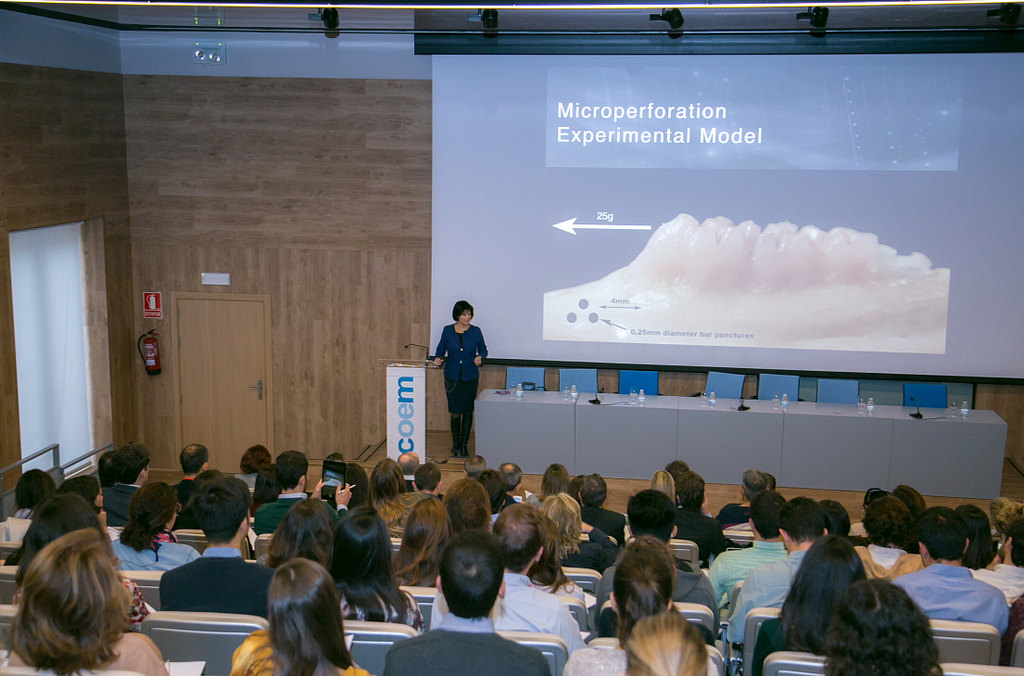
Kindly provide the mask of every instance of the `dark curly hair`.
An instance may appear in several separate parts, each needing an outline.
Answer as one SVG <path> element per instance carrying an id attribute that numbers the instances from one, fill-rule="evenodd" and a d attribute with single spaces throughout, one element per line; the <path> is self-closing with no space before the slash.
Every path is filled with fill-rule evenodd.
<path id="1" fill-rule="evenodd" d="M 903 502 L 893 496 L 887 496 L 875 500 L 869 504 L 866 510 L 863 522 L 869 541 L 877 546 L 888 547 L 893 546 L 908 551 L 916 537 L 915 532 L 914 521 L 909 510 Z"/>
<path id="2" fill-rule="evenodd" d="M 825 672 L 827 676 L 940 676 L 939 655 L 932 636 L 929 621 L 904 590 L 885 580 L 874 579 L 855 582 L 844 596 L 838 607 L 826 636 L 823 652 L 826 658 Z"/>

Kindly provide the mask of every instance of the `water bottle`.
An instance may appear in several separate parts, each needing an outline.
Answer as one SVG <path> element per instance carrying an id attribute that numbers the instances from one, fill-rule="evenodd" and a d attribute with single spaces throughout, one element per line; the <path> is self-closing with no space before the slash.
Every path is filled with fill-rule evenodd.
<path id="1" fill-rule="evenodd" d="M 789 408 L 790 402 L 788 396 L 785 392 L 781 397 L 781 407 L 784 412 Z"/>
<path id="2" fill-rule="evenodd" d="M 780 408 L 781 401 L 778 394 L 774 394 L 772 398 L 771 406 L 772 410 L 778 411 Z"/>
<path id="3" fill-rule="evenodd" d="M 960 409 L 960 414 L 963 420 L 967 420 L 970 410 L 968 401 L 965 400 L 961 402 Z"/>
<path id="4" fill-rule="evenodd" d="M 523 383 L 518 383 L 516 387 L 515 396 L 520 399 L 524 396 L 524 390 L 522 384 Z"/>
<path id="5" fill-rule="evenodd" d="M 717 402 L 716 392 L 710 392 L 708 399 L 708 403 L 709 407 L 713 408 Z"/>
<path id="6" fill-rule="evenodd" d="M 646 399 L 645 391 L 641 388 L 638 393 L 637 397 L 640 404 L 644 403 Z"/>
<path id="7" fill-rule="evenodd" d="M 567 384 L 562 390 L 562 400 L 567 401 L 571 399 L 570 388 Z"/>
<path id="8" fill-rule="evenodd" d="M 630 395 L 630 405 L 637 405 L 639 396 L 636 388 L 631 388 Z"/>
<path id="9" fill-rule="evenodd" d="M 578 390 L 575 384 L 573 384 L 570 389 L 570 395 L 573 400 L 575 400 L 578 398 L 579 394 Z"/>
<path id="10" fill-rule="evenodd" d="M 866 410 L 868 415 L 872 415 L 875 409 L 875 403 L 873 397 L 869 397 L 866 406 Z"/>
<path id="11" fill-rule="evenodd" d="M 862 415 L 866 413 L 866 406 L 864 398 L 860 397 L 858 401 L 858 413 Z"/>

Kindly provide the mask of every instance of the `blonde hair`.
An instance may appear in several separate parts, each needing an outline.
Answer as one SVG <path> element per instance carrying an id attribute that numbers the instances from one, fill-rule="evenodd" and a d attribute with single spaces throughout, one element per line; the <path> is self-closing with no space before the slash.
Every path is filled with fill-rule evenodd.
<path id="1" fill-rule="evenodd" d="M 90 528 L 73 531 L 56 539 L 41 550 L 28 566 L 20 589 L 22 596 L 12 627 L 12 648 L 28 664 L 40 670 L 51 670 L 60 676 L 99 669 L 116 659 L 115 647 L 127 627 L 127 591 L 114 566 L 114 559 L 109 538 Z"/>
<path id="2" fill-rule="evenodd" d="M 707 650 L 702 636 L 697 628 L 676 612 L 667 611 L 638 621 L 625 644 L 628 676 L 705 676 L 707 669 Z"/>
<path id="3" fill-rule="evenodd" d="M 674 478 L 670 473 L 664 470 L 658 470 L 652 477 L 650 484 L 650 489 L 661 491 L 670 497 L 675 501 L 675 495 Z"/>
<path id="4" fill-rule="evenodd" d="M 993 525 L 1000 534 L 1004 538 L 1010 524 L 1019 517 L 1024 516 L 1024 503 L 1005 497 L 998 497 L 990 503 L 989 509 Z"/>
<path id="5" fill-rule="evenodd" d="M 582 520 L 579 504 L 570 496 L 564 492 L 546 497 L 542 502 L 541 512 L 555 523 L 558 555 L 559 560 L 579 551 L 579 546 L 582 529 Z"/>

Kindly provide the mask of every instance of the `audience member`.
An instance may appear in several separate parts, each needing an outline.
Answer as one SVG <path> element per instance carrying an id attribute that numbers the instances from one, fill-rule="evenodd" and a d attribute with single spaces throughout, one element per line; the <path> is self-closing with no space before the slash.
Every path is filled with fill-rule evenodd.
<path id="1" fill-rule="evenodd" d="M 298 501 L 292 505 L 271 537 L 268 549 L 260 563 L 272 568 L 277 568 L 294 559 L 304 558 L 326 567 L 330 561 L 332 549 L 333 525 L 321 502 L 316 500 L 307 499 Z"/>
<path id="2" fill-rule="evenodd" d="M 676 479 L 675 486 L 677 504 L 676 521 L 677 532 L 675 537 L 696 542 L 702 567 L 708 567 L 711 556 L 719 554 L 727 548 L 728 542 L 723 534 L 721 526 L 718 521 L 706 515 L 707 505 L 704 479 L 693 471 L 680 474 Z"/>
<path id="3" fill-rule="evenodd" d="M 826 522 L 826 531 L 830 534 L 839 536 L 848 542 L 851 546 L 864 545 L 868 543 L 865 537 L 850 535 L 851 525 L 849 514 L 846 509 L 840 502 L 830 499 L 826 499 L 818 501 L 824 513 Z"/>
<path id="4" fill-rule="evenodd" d="M 625 531 L 626 521 L 624 515 L 604 508 L 608 491 L 606 480 L 598 474 L 585 475 L 580 497 L 582 520 L 613 538 L 619 547 L 625 545 Z"/>
<path id="5" fill-rule="evenodd" d="M 504 587 L 502 547 L 495 537 L 483 531 L 467 531 L 456 535 L 445 549 L 441 560 L 438 588 L 449 610 L 440 621 L 433 623 L 434 629 L 420 636 L 398 642 L 387 652 L 384 676 L 420 676 L 428 664 L 430 670 L 440 674 L 489 674 L 495 676 L 551 676 L 548 664 L 539 651 L 515 643 L 497 635 L 491 614 L 499 595 Z"/>
<path id="6" fill-rule="evenodd" d="M 113 527 L 122 527 L 128 522 L 130 499 L 148 477 L 149 453 L 142 444 L 130 443 L 113 451 L 110 461 L 110 472 L 116 482 L 111 486 L 103 488 L 104 508 L 107 513 L 107 525 Z"/>
<path id="7" fill-rule="evenodd" d="M 971 571 L 972 576 L 1001 590 L 1004 594 L 1008 604 L 1013 604 L 1024 592 L 1024 518 L 1019 518 L 1008 527 L 1006 540 L 1003 545 L 995 565 L 991 570 L 985 569 L 976 569 Z M 1011 613 L 1010 629 L 1012 629 L 1013 618 Z M 1015 543 L 1022 543 L 1020 547 L 1015 547 Z"/>
<path id="8" fill-rule="evenodd" d="M 823 512 L 817 502 L 807 497 L 796 497 L 782 505 L 779 516 L 779 528 L 788 556 L 783 559 L 755 567 L 745 579 L 738 595 L 736 606 L 731 614 L 728 633 L 730 642 L 743 643 L 745 639 L 745 619 L 750 610 L 757 607 L 781 607 L 789 591 L 793 579 L 807 552 L 818 538 L 824 534 L 825 520 Z"/>
<path id="9" fill-rule="evenodd" d="M 144 485 L 135 493 L 130 502 L 129 517 L 117 540 L 112 543 L 114 553 L 120 561 L 121 570 L 170 570 L 199 558 L 198 552 L 191 546 L 178 543 L 172 531 L 179 506 L 178 493 L 175 488 L 163 482 L 152 482 Z"/>
<path id="10" fill-rule="evenodd" d="M 667 544 L 675 531 L 675 510 L 672 498 L 659 491 L 648 489 L 639 492 L 630 498 L 627 505 L 627 513 L 633 537 L 652 536 Z M 700 604 L 712 610 L 715 625 L 718 625 L 718 607 L 712 587 L 707 576 L 696 567 L 677 559 L 673 601 Z M 606 625 L 598 626 L 598 611 L 611 596 L 616 566 L 610 566 L 603 574 L 597 589 L 597 602 L 594 607 L 593 626 L 597 627 L 601 635 L 615 635 L 614 627 Z"/>
<path id="11" fill-rule="evenodd" d="M 467 478 L 475 480 L 478 480 L 480 475 L 487 467 L 486 459 L 482 456 L 477 454 L 468 457 L 464 464 L 464 472 Z"/>
<path id="12" fill-rule="evenodd" d="M 499 470 L 505 482 L 506 499 L 505 504 L 506 507 L 516 503 L 515 495 L 522 490 L 522 482 L 523 470 L 519 465 L 509 462 L 499 465 Z"/>
<path id="13" fill-rule="evenodd" d="M 235 475 L 239 479 L 243 480 L 251 491 L 255 491 L 257 475 L 260 470 L 265 467 L 273 464 L 273 458 L 268 449 L 263 444 L 256 444 L 248 448 L 243 454 L 240 460 L 240 473 Z"/>
<path id="14" fill-rule="evenodd" d="M 956 512 L 964 519 L 968 533 L 968 544 L 961 561 L 965 567 L 974 570 L 986 569 L 992 565 L 995 558 L 995 546 L 992 537 L 992 529 L 986 513 L 974 504 L 962 504 L 955 508 Z"/>
<path id="15" fill-rule="evenodd" d="M 21 541 L 30 524 L 33 511 L 39 505 L 54 494 L 56 490 L 55 482 L 49 474 L 41 470 L 33 469 L 22 474 L 15 487 L 15 495 L 16 509 L 15 513 L 0 525 L 0 541 Z"/>
<path id="16" fill-rule="evenodd" d="M 441 498 L 442 477 L 440 469 L 434 462 L 429 462 L 419 466 L 415 471 L 414 478 L 414 489 L 419 492 L 430 495 L 436 498 Z"/>
<path id="17" fill-rule="evenodd" d="M 113 463 L 116 453 L 112 450 L 99 454 L 97 461 L 97 477 L 101 485 L 101 489 L 113 486 L 116 482 L 116 477 L 114 473 Z"/>
<path id="18" fill-rule="evenodd" d="M 840 601 L 826 636 L 823 652 L 826 658 L 825 670 L 826 676 L 941 676 L 938 651 L 932 636 L 928 619 L 903 590 L 886 580 L 861 580 L 853 584 Z"/>
<path id="19" fill-rule="evenodd" d="M 673 495 L 671 496 L 674 500 L 674 485 L 677 478 L 683 474 L 690 471 L 689 464 L 682 460 L 676 460 L 670 462 L 665 466 L 664 470 L 668 472 L 672 477 L 673 481 Z"/>
<path id="20" fill-rule="evenodd" d="M 546 515 L 542 515 L 542 552 L 540 557 L 529 569 L 527 574 L 534 586 L 545 592 L 561 596 L 571 596 L 586 602 L 584 590 L 567 577 L 563 569 L 559 555 L 558 542 L 558 529 L 554 521 Z"/>
<path id="21" fill-rule="evenodd" d="M 101 485 L 97 477 L 88 474 L 85 474 L 64 480 L 60 486 L 56 489 L 55 494 L 76 494 L 85 499 L 88 504 L 92 505 L 97 515 L 102 512 L 103 503 Z M 100 520 L 105 521 L 105 518 Z"/>
<path id="22" fill-rule="evenodd" d="M 209 542 L 200 559 L 163 573 L 160 583 L 161 610 L 223 612 L 267 616 L 267 592 L 273 573 L 272 569 L 247 563 L 243 560 L 240 547 L 249 527 L 248 512 L 250 493 L 244 482 L 234 477 L 224 476 L 198 485 L 191 499 L 194 515 Z"/>
<path id="23" fill-rule="evenodd" d="M 415 492 L 414 480 L 416 469 L 420 466 L 421 462 L 419 457 L 415 452 L 409 451 L 401 454 L 398 458 L 397 462 L 404 478 L 404 492 Z"/>
<path id="24" fill-rule="evenodd" d="M 273 464 L 259 469 L 255 481 L 255 487 L 252 492 L 252 503 L 250 506 L 250 517 L 254 517 L 257 509 L 262 505 L 275 502 L 280 494 L 281 489 L 277 482 L 276 475 L 276 470 Z"/>
<path id="25" fill-rule="evenodd" d="M 755 494 L 766 489 L 768 484 L 768 479 L 765 473 L 755 469 L 748 469 L 743 473 L 741 483 L 739 487 L 740 503 L 729 503 L 722 508 L 716 517 L 722 528 L 728 528 L 740 524 L 746 524 L 750 518 L 750 501 Z"/>
<path id="26" fill-rule="evenodd" d="M 764 659 L 774 651 L 789 650 L 822 654 L 825 636 L 839 601 L 854 582 L 866 579 L 862 563 L 850 544 L 837 535 L 829 535 L 815 541 L 800 566 L 782 608 L 780 618 L 765 620 L 758 635 L 751 667 L 751 676 L 761 676 Z"/>
<path id="27" fill-rule="evenodd" d="M 40 551 L 56 539 L 66 534 L 84 529 L 91 529 L 102 535 L 109 549 L 109 538 L 97 515 L 81 497 L 75 494 L 68 493 L 54 496 L 38 506 L 33 520 L 22 542 L 22 547 L 8 559 L 7 565 L 18 565 L 15 580 L 17 587 L 21 587 L 28 567 Z M 126 601 L 127 609 L 123 614 L 131 631 L 139 631 L 141 623 L 150 612 L 136 583 L 117 573 L 128 593 Z M 111 569 L 115 570 L 116 563 L 110 550 Z"/>
<path id="28" fill-rule="evenodd" d="M 998 497 L 990 502 L 989 510 L 993 526 L 999 534 L 1001 540 L 1005 539 L 1008 527 L 1012 523 L 1019 518 L 1024 517 L 1024 502 L 1017 501 L 1006 497 Z"/>
<path id="29" fill-rule="evenodd" d="M 442 553 L 451 536 L 451 527 L 447 512 L 439 500 L 424 500 L 413 506 L 408 517 L 400 549 L 395 555 L 393 561 L 395 579 L 400 585 L 423 586 L 431 587 L 435 585 Z"/>
<path id="30" fill-rule="evenodd" d="M 507 496 L 504 479 L 497 470 L 488 469 L 483 471 L 478 480 L 488 493 L 491 517 L 492 522 L 496 519 L 498 514 L 505 506 Z"/>
<path id="31" fill-rule="evenodd" d="M 618 562 L 614 576 L 614 593 L 611 599 L 611 610 L 617 614 L 617 633 L 620 649 L 585 648 L 574 652 L 566 664 L 563 674 L 567 676 L 616 676 L 626 670 L 626 652 L 621 649 L 627 642 L 636 623 L 644 618 L 668 612 L 672 605 L 675 570 L 674 560 L 665 543 L 651 536 L 641 536 L 628 544 Z"/>
<path id="32" fill-rule="evenodd" d="M 577 475 L 577 476 L 570 478 L 569 489 L 566 493 L 579 504 L 582 505 L 581 495 L 586 477 L 585 475 Z"/>
<path id="33" fill-rule="evenodd" d="M 351 497 L 348 503 L 348 508 L 351 509 L 370 505 L 369 491 L 370 487 L 369 476 L 361 465 L 353 462 L 347 464 L 347 471 L 346 480 L 350 487 Z"/>
<path id="34" fill-rule="evenodd" d="M 903 502 L 892 496 L 884 496 L 873 501 L 866 507 L 863 523 L 869 543 L 867 547 L 857 546 L 856 550 L 861 559 L 868 577 L 892 580 L 903 575 L 921 570 L 924 566 L 919 555 L 908 553 L 912 542 L 916 540 L 914 524 L 909 511 Z"/>
<path id="35" fill-rule="evenodd" d="M 428 497 L 423 493 L 414 492 L 410 493 L 403 492 L 404 482 L 402 471 L 397 463 L 388 457 L 376 464 L 370 475 L 370 503 L 385 523 L 390 537 L 400 538 L 405 528 L 405 522 L 409 511 L 415 503 Z"/>
<path id="36" fill-rule="evenodd" d="M 407 624 L 420 632 L 423 628 L 423 620 L 417 604 L 413 598 L 400 589 L 394 578 L 392 563 L 392 549 L 386 525 L 379 515 L 370 507 L 362 507 L 351 512 L 335 526 L 331 573 L 340 594 L 342 614 L 347 619 Z"/>
<path id="37" fill-rule="evenodd" d="M 898 577 L 893 583 L 905 590 L 927 616 L 934 619 L 980 622 L 992 625 L 1001 633 L 1007 629 L 1008 611 L 1004 595 L 996 588 L 972 577 L 969 569 L 963 567 L 961 559 L 967 545 L 967 527 L 961 516 L 948 507 L 934 507 L 927 510 L 917 524 L 917 538 L 925 569 Z"/>
<path id="38" fill-rule="evenodd" d="M 696 626 L 677 613 L 664 613 L 639 620 L 625 646 L 627 668 L 625 672 L 626 676 L 702 676 L 707 673 L 708 658 L 706 646 Z"/>
<path id="39" fill-rule="evenodd" d="M 277 458 L 275 464 L 275 476 L 281 492 L 275 501 L 261 505 L 255 512 L 254 529 L 257 534 L 273 533 L 291 506 L 297 501 L 307 499 L 308 460 L 302 452 L 291 450 L 281 453 Z M 351 498 L 351 487 L 347 486 L 338 490 L 335 496 L 339 508 L 347 506 Z M 321 501 L 322 505 L 334 523 L 338 521 L 337 511 Z M 311 497 L 319 501 L 322 480 L 313 489 Z"/>
<path id="40" fill-rule="evenodd" d="M 541 509 L 542 513 L 550 518 L 556 524 L 558 556 L 562 566 L 587 568 L 602 572 L 613 563 L 618 553 L 615 543 L 602 531 L 588 524 L 582 522 L 579 504 L 567 494 L 561 493 L 544 499 Z M 581 541 L 582 534 L 588 535 L 588 541 Z"/>
<path id="41" fill-rule="evenodd" d="M 787 555 L 779 528 L 779 516 L 785 500 L 777 491 L 765 490 L 755 494 L 751 500 L 749 521 L 753 536 L 752 548 L 729 550 L 719 554 L 709 568 L 708 576 L 719 606 L 724 608 L 729 604 L 733 589 L 738 583 L 742 582 L 753 569 L 761 565 L 781 560 Z"/>
<path id="42" fill-rule="evenodd" d="M 186 503 L 182 504 L 180 512 L 175 520 L 173 530 L 177 531 L 185 529 L 194 530 L 200 530 L 199 524 L 196 520 L 192 509 L 191 500 Z M 203 483 L 217 479 L 226 476 L 221 471 L 214 469 L 206 469 L 198 474 L 192 481 L 191 492 L 194 493 Z"/>
<path id="43" fill-rule="evenodd" d="M 528 493 L 526 502 L 539 507 L 544 498 L 561 493 L 567 493 L 571 490 L 570 485 L 571 480 L 567 470 L 561 463 L 553 463 L 547 468 L 542 476 L 541 483 L 540 493 L 536 495 Z"/>
<path id="44" fill-rule="evenodd" d="M 10 666 L 29 666 L 64 676 L 107 669 L 133 671 L 149 676 L 166 676 L 166 667 L 159 650 L 148 637 L 135 633 L 125 633 L 127 595 L 116 574 L 108 538 L 96 528 L 84 528 L 64 535 L 47 544 L 29 564 L 22 580 L 20 602 L 11 629 L 13 650 L 10 656 Z"/>
<path id="45" fill-rule="evenodd" d="M 273 676 L 299 674 L 315 676 L 369 676 L 368 672 L 355 666 L 344 639 L 344 625 L 340 608 L 340 599 L 329 575 L 322 565 L 306 559 L 298 558 L 283 564 L 274 574 L 268 593 L 268 610 L 269 630 L 260 630 L 251 634 L 235 652 L 230 676 Z"/>
<path id="46" fill-rule="evenodd" d="M 469 529 L 482 529 L 489 530 L 491 525 L 490 512 L 490 502 L 486 491 L 478 481 L 466 478 L 457 481 L 448 489 L 442 501 L 448 514 L 453 535 Z"/>
<path id="47" fill-rule="evenodd" d="M 195 477 L 209 468 L 209 453 L 207 448 L 201 444 L 188 444 L 180 451 L 179 462 L 183 472 L 183 480 L 174 486 L 178 495 L 178 501 L 183 507 L 187 504 L 193 490 Z"/>
<path id="48" fill-rule="evenodd" d="M 673 476 L 668 472 L 664 470 L 658 470 L 653 474 L 649 488 L 654 490 L 658 490 L 666 494 L 674 501 L 675 497 L 675 481 Z"/>
<path id="49" fill-rule="evenodd" d="M 927 505 L 923 496 L 915 489 L 908 485 L 900 484 L 892 490 L 891 495 L 900 500 L 907 506 L 912 518 L 915 523 L 923 514 L 927 510 Z"/>

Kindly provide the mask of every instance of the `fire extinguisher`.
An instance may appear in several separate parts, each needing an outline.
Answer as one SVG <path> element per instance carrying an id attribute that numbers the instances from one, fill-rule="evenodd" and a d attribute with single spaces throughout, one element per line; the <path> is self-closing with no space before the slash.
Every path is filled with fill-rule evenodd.
<path id="1" fill-rule="evenodd" d="M 156 375 L 161 373 L 161 368 L 159 352 L 158 334 L 155 328 L 141 335 L 137 342 L 137 347 L 145 365 L 145 370 L 148 375 Z"/>

